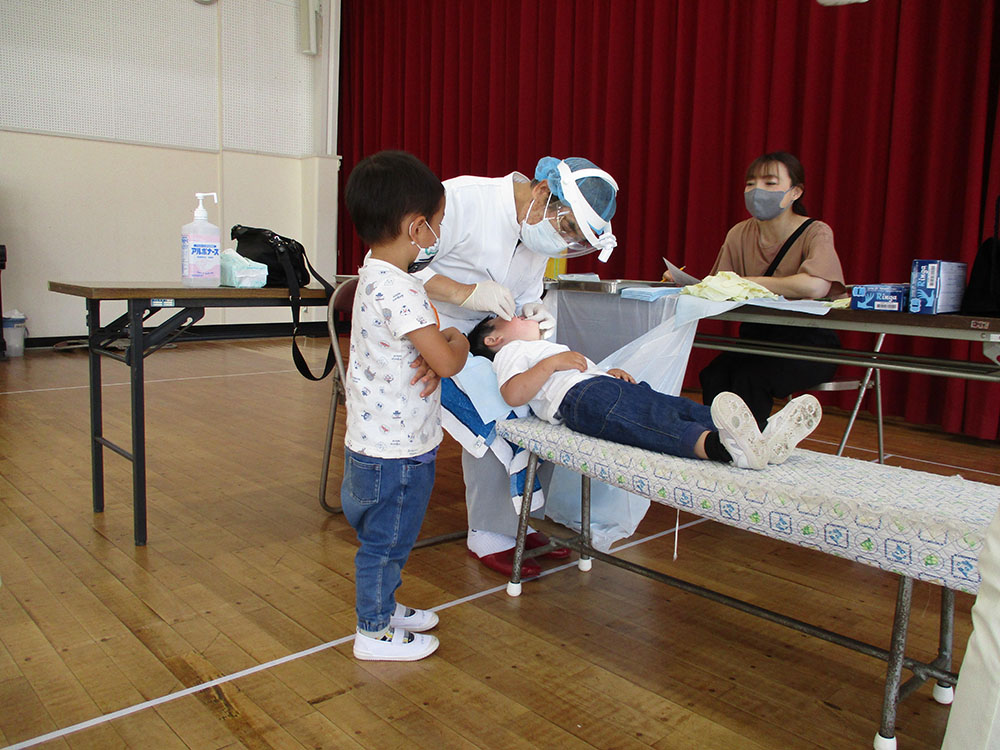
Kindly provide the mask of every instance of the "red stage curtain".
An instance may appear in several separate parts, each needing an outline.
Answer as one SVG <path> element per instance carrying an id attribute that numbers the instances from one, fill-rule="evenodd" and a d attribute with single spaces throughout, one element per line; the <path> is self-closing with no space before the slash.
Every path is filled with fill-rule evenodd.
<path id="1" fill-rule="evenodd" d="M 620 244 L 607 266 L 592 257 L 570 261 L 570 271 L 596 270 L 605 278 L 659 278 L 663 254 L 697 274 L 708 272 L 729 226 L 746 217 L 741 190 L 746 164 L 763 151 L 783 149 L 797 154 L 807 169 L 805 203 L 811 214 L 831 223 L 849 283 L 908 280 L 912 258 L 972 261 L 1000 185 L 998 17 L 994 0 L 875 0 L 854 6 L 824 7 L 812 0 L 548 0 L 342 0 L 340 127 L 343 180 L 359 158 L 382 148 L 404 148 L 424 159 L 443 179 L 460 174 L 502 175 L 516 169 L 530 175 L 539 156 L 586 156 L 613 174 L 622 188 L 614 228 Z M 1000 390 L 993 385 L 886 373 L 885 413 L 983 438 L 1000 438 Z M 902 352 L 983 359 L 978 346 L 889 338 L 887 349 Z M 345 214 L 341 213 L 340 272 L 354 272 L 363 251 Z M 845 345 L 867 346 L 874 337 L 846 334 Z M 695 356 L 689 376 L 705 357 Z"/>

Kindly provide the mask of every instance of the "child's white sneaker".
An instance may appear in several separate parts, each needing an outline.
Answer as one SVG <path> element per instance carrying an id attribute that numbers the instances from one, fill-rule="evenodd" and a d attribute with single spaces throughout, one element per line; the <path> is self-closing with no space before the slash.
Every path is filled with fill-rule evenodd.
<path id="1" fill-rule="evenodd" d="M 356 633 L 353 649 L 354 657 L 360 660 L 379 661 L 415 661 L 430 655 L 438 648 L 439 642 L 436 637 L 407 631 L 399 628 L 390 628 L 384 639 L 375 639 L 360 633 Z"/>
<path id="2" fill-rule="evenodd" d="M 398 603 L 390 620 L 390 627 L 403 629 L 412 632 L 423 632 L 436 626 L 440 619 L 435 612 L 406 607 Z"/>
<path id="3" fill-rule="evenodd" d="M 719 435 L 720 441 L 732 457 L 734 465 L 740 468 L 761 470 L 767 465 L 770 451 L 758 427 L 755 419 L 744 401 L 732 392 L 722 392 L 716 396 L 711 405 L 711 417 Z"/>
<path id="4" fill-rule="evenodd" d="M 822 409 L 818 400 L 812 394 L 805 394 L 789 400 L 785 407 L 770 417 L 763 433 L 763 437 L 771 452 L 770 463 L 779 464 L 785 461 L 799 442 L 811 433 L 818 425 L 822 416 Z"/>

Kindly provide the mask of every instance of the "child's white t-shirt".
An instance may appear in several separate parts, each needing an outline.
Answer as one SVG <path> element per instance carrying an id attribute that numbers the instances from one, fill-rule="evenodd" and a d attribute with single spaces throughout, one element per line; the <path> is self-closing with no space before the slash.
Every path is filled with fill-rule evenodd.
<path id="1" fill-rule="evenodd" d="M 526 371 L 542 360 L 570 349 L 564 345 L 542 340 L 536 341 L 512 341 L 504 345 L 495 355 L 493 365 L 497 376 L 498 384 L 502 386 L 513 377 Z M 607 375 L 606 371 L 600 369 L 591 360 L 587 359 L 588 370 L 581 372 L 575 369 L 558 371 L 551 375 L 528 404 L 537 417 L 554 424 L 561 424 L 563 420 L 557 414 L 564 396 L 574 385 L 597 376 Z"/>
<path id="2" fill-rule="evenodd" d="M 359 270 L 359 281 L 354 302 L 346 390 L 347 415 L 345 446 L 352 451 L 377 458 L 404 458 L 420 456 L 438 446 L 442 439 L 440 420 L 440 387 L 424 399 L 420 395 L 425 383 L 409 384 L 415 374 L 411 364 L 420 354 L 405 334 L 432 325 L 437 326 L 437 318 L 421 282 L 397 267 L 369 256 Z"/>

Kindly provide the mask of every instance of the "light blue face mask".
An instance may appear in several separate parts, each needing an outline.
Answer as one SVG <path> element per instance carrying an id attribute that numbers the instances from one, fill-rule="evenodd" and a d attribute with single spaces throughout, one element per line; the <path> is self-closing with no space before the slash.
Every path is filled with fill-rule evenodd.
<path id="1" fill-rule="evenodd" d="M 411 244 L 417 247 L 419 251 L 414 261 L 409 264 L 407 268 L 407 272 L 412 274 L 420 270 L 429 265 L 436 255 L 440 247 L 440 238 L 428 222 L 427 226 L 435 237 L 435 242 L 430 246 L 425 248 L 418 245 L 415 241 L 411 240 Z M 412 232 L 413 225 L 412 221 L 408 230 Z"/>
<path id="2" fill-rule="evenodd" d="M 754 188 L 744 193 L 746 207 L 750 214 L 760 221 L 767 221 L 773 219 L 782 213 L 784 209 L 780 204 L 793 187 L 786 191 L 771 191 L 760 188 Z"/>

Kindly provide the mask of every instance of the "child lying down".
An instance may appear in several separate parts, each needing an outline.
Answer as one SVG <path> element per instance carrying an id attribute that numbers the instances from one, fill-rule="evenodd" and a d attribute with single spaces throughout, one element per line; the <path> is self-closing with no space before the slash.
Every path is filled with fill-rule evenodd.
<path id="1" fill-rule="evenodd" d="M 712 460 L 747 469 L 764 469 L 768 463 L 780 464 L 786 460 L 797 444 L 817 427 L 823 413 L 816 398 L 808 394 L 791 399 L 785 407 L 770 417 L 762 434 L 748 406 L 734 393 L 720 393 L 709 408 L 688 399 L 656 392 L 646 382 L 638 383 L 626 372 L 618 369 L 602 370 L 583 355 L 563 345 L 542 340 L 537 321 L 515 316 L 509 321 L 490 316 L 479 323 L 468 335 L 471 353 L 492 359 L 503 399 L 511 406 L 528 404 L 538 418 L 594 437 L 675 456 Z"/>

